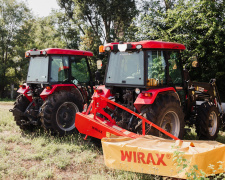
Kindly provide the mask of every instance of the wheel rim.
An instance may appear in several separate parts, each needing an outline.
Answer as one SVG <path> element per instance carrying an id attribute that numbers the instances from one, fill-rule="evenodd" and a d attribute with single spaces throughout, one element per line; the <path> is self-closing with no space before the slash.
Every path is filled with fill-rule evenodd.
<path id="1" fill-rule="evenodd" d="M 75 127 L 75 118 L 76 112 L 80 111 L 79 110 L 77 106 L 74 103 L 70 102 L 64 102 L 58 109 L 56 115 L 56 121 L 59 128 L 65 131 L 70 131 L 74 129 Z"/>
<path id="2" fill-rule="evenodd" d="M 179 136 L 180 130 L 180 123 L 178 115 L 174 111 L 170 111 L 166 113 L 163 118 L 161 122 L 160 127 L 162 128 L 171 134 L 177 137 Z M 167 138 L 169 137 L 165 135 L 165 134 L 160 132 L 160 136 L 167 137 Z"/>
<path id="3" fill-rule="evenodd" d="M 208 130 L 209 128 L 209 134 L 212 136 L 214 136 L 217 130 L 217 116 L 215 112 L 213 110 L 210 114 L 209 119 L 209 125 Z"/>

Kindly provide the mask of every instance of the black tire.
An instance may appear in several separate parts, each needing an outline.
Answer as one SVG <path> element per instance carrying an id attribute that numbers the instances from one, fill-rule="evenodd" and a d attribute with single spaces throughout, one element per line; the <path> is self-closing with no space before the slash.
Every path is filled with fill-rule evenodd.
<path id="1" fill-rule="evenodd" d="M 14 120 L 15 120 L 17 125 L 19 126 L 21 130 L 24 130 L 33 131 L 33 130 L 35 126 L 31 124 L 27 123 L 25 123 L 29 121 L 28 117 L 24 116 L 14 116 Z M 16 101 L 14 104 L 14 108 L 16 108 L 23 112 L 25 112 L 26 109 L 30 103 L 30 102 L 26 97 L 21 94 L 17 96 Z"/>
<path id="2" fill-rule="evenodd" d="M 178 101 L 174 93 L 170 93 L 172 94 L 159 94 L 155 101 L 152 105 L 148 105 L 142 108 L 142 114 L 144 117 L 158 126 L 166 130 L 167 131 L 180 139 L 182 139 L 184 135 L 185 130 L 184 129 L 185 124 L 184 119 L 184 114 L 180 105 L 179 99 Z M 149 126 L 146 122 L 146 134 L 149 134 L 165 138 L 169 138 L 169 137 L 155 128 Z"/>
<path id="3" fill-rule="evenodd" d="M 196 121 L 196 130 L 200 140 L 215 140 L 218 134 L 221 122 L 219 110 L 218 109 L 213 103 L 209 102 L 205 102 L 198 107 Z"/>
<path id="4" fill-rule="evenodd" d="M 45 130 L 49 131 L 54 134 L 57 134 L 61 136 L 71 134 L 77 131 L 75 127 L 75 118 L 76 112 L 81 112 L 83 108 L 82 105 L 82 99 L 76 94 L 66 91 L 60 91 L 59 92 L 55 92 L 55 93 L 50 95 L 44 103 L 41 108 L 41 120 L 42 124 L 45 129 Z"/>

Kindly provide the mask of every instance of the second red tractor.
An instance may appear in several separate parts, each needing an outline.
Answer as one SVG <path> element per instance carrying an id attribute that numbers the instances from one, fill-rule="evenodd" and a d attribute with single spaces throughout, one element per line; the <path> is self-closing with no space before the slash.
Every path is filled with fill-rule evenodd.
<path id="1" fill-rule="evenodd" d="M 93 92 L 93 83 L 90 71 L 89 62 L 88 58 L 94 55 L 91 52 L 67 49 L 48 48 L 48 49 L 38 50 L 34 49 L 26 52 L 25 56 L 30 59 L 26 84 L 21 85 L 18 91 L 19 94 L 16 100 L 14 108 L 10 110 L 13 114 L 17 125 L 24 130 L 32 130 L 34 127 L 42 125 L 45 129 L 60 135 L 70 134 L 76 131 L 75 124 L 74 126 L 76 112 L 83 111 L 83 105 L 87 103 Z"/>

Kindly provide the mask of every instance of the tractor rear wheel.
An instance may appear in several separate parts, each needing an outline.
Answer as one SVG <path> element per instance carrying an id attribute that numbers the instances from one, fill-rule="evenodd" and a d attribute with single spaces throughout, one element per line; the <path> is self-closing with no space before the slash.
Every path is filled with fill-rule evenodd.
<path id="1" fill-rule="evenodd" d="M 15 116 L 14 119 L 16 122 L 16 123 L 20 128 L 20 129 L 24 130 L 33 131 L 33 130 L 35 126 L 34 125 L 29 123 L 29 121 L 28 117 L 24 116 Z M 21 94 L 17 96 L 16 101 L 14 104 L 14 108 L 16 108 L 23 112 L 25 112 L 26 109 L 30 103 L 30 102 L 26 97 Z"/>
<path id="2" fill-rule="evenodd" d="M 185 124 L 184 119 L 184 115 L 181 107 L 179 102 L 176 97 L 172 94 L 168 94 L 162 95 L 163 94 L 159 95 L 158 96 L 153 104 L 145 106 L 142 110 L 142 114 L 144 117 L 158 126 L 162 128 L 173 135 L 181 139 L 183 138 L 184 134 L 184 128 Z M 168 136 L 156 129 L 157 128 L 152 127 L 146 123 L 146 134 L 149 134 L 165 138 L 168 138 Z"/>
<path id="3" fill-rule="evenodd" d="M 82 111 L 82 100 L 76 94 L 66 91 L 59 91 L 49 96 L 42 106 L 41 109 L 41 120 L 42 124 L 45 129 L 45 130 L 49 131 L 54 134 L 57 134 L 61 136 L 71 134 L 75 132 L 76 132 L 75 123 L 75 117 L 76 113 Z"/>
<path id="4" fill-rule="evenodd" d="M 220 116 L 218 108 L 212 103 L 208 102 L 204 102 L 206 103 L 201 104 L 198 109 L 197 111 L 196 124 L 196 130 L 200 140 L 215 140 L 219 131 L 220 125 L 220 120 L 219 114 Z"/>

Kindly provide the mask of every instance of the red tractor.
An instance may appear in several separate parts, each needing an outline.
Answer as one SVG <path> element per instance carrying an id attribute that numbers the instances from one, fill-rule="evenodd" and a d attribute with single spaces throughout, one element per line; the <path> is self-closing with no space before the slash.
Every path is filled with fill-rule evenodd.
<path id="1" fill-rule="evenodd" d="M 88 57 L 93 56 L 92 52 L 67 49 L 48 48 L 50 49 L 37 50 L 35 49 L 25 52 L 25 56 L 30 59 L 26 84 L 21 85 L 17 92 L 20 93 L 16 100 L 14 108 L 10 110 L 13 114 L 17 125 L 24 130 L 31 130 L 36 126 L 42 125 L 45 129 L 57 134 L 62 135 L 69 134 L 77 130 L 74 125 L 76 112 L 83 111 L 83 105 L 87 103 L 93 92 L 93 84 L 89 66 Z"/>
<path id="2" fill-rule="evenodd" d="M 222 123 L 223 112 L 220 99 L 214 79 L 209 82 L 211 83 L 191 82 L 188 76 L 188 72 L 182 68 L 181 51 L 185 50 L 185 46 L 181 44 L 168 42 L 156 41 L 139 41 L 141 42 L 121 43 L 110 43 L 100 47 L 100 53 L 108 54 L 108 60 L 104 83 L 106 85 L 97 87 L 93 96 L 93 101 L 85 115 L 77 112 L 76 119 L 76 127 L 80 132 L 100 139 L 104 137 L 109 133 L 118 135 L 122 135 L 130 134 L 133 138 L 135 135 L 129 132 L 140 134 L 149 134 L 164 137 L 163 131 L 159 131 L 159 127 L 165 130 L 174 136 L 182 139 L 185 132 L 184 125 L 195 125 L 198 135 L 202 139 L 214 140 L 217 136 L 220 127 Z M 83 127 L 88 123 L 93 125 Z M 119 132 L 120 128 L 124 129 Z M 123 131 L 128 130 L 128 132 Z"/>

